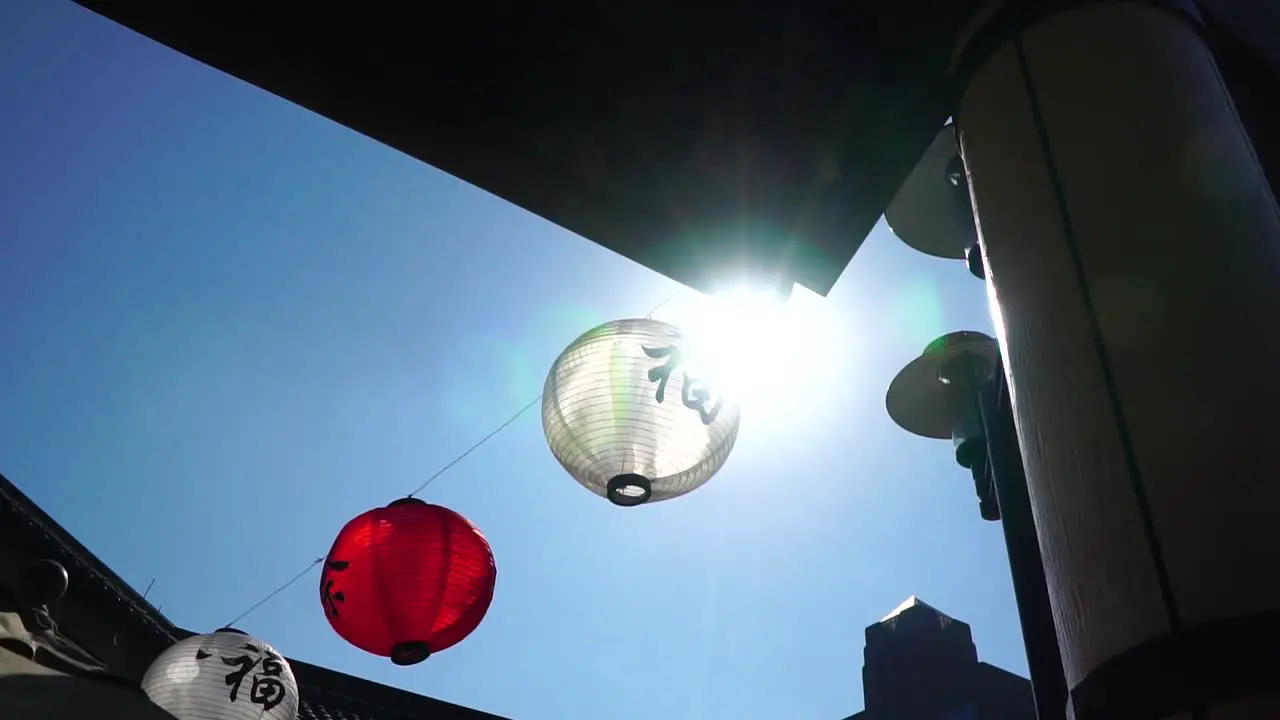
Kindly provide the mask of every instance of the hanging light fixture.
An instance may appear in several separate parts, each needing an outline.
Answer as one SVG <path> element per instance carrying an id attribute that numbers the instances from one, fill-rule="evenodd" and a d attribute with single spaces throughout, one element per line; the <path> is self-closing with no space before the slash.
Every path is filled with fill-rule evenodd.
<path id="1" fill-rule="evenodd" d="M 971 471 L 979 499 L 980 512 L 985 520 L 994 521 L 1000 519 L 999 508 L 988 475 L 988 442 L 983 422 L 980 396 L 999 364 L 998 344 L 993 338 L 976 331 L 958 331 L 939 337 L 928 345 L 920 356 L 907 365 L 893 380 L 886 394 L 886 408 L 891 419 L 904 430 L 922 437 L 953 440 L 956 462 Z"/>
<path id="2" fill-rule="evenodd" d="M 543 430 L 552 453 L 573 478 L 588 489 L 620 506 L 632 506 L 682 496 L 707 482 L 725 463 L 737 437 L 740 415 L 738 405 L 700 373 L 678 328 L 652 319 L 631 319 L 608 322 L 581 335 L 556 360 L 545 383 L 542 405 Z"/>
<path id="3" fill-rule="evenodd" d="M 885 212 L 885 221 L 896 236 L 913 249 L 931 256 L 947 259 L 968 259 L 970 271 L 981 278 L 981 259 L 972 255 L 978 236 L 965 168 L 961 155 L 955 125 L 948 124 L 941 130 L 902 185 Z"/>
<path id="4" fill-rule="evenodd" d="M 349 643 L 372 654 L 390 658 L 396 665 L 412 665 L 463 640 L 480 624 L 490 606 L 496 582 L 496 566 L 490 546 L 481 532 L 462 516 L 450 510 L 407 497 L 366 512 L 351 520 L 339 533 L 325 561 L 320 581 L 320 596 L 326 617 L 335 631 Z"/>
<path id="5" fill-rule="evenodd" d="M 269 645 L 233 628 L 223 628 L 213 633 L 193 636 L 172 645 L 153 662 L 142 679 L 141 687 L 153 703 L 179 720 L 297 720 L 299 705 L 298 687 L 287 660 Z"/>

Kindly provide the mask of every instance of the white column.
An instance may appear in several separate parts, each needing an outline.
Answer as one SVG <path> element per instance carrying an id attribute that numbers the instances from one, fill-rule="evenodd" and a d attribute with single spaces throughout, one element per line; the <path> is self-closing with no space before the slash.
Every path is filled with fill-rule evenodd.
<path id="1" fill-rule="evenodd" d="M 988 286 L 1010 387 L 1074 716 L 1082 720 L 1273 720 L 1280 717 L 1280 567 L 1280 213 L 1208 49 L 1191 18 L 1137 2 L 1094 2 L 1054 12 L 1003 38 L 970 81 L 956 116 L 986 264 Z"/>

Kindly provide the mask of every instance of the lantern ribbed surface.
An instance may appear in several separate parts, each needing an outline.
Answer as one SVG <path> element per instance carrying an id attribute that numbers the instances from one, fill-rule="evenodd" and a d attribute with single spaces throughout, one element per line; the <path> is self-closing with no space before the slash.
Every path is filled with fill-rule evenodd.
<path id="1" fill-rule="evenodd" d="M 364 513 L 350 521 L 338 535 L 326 559 L 320 581 L 320 595 L 326 617 L 336 632 L 352 645 L 401 665 L 416 663 L 463 640 L 481 623 L 492 601 L 496 580 L 496 564 L 489 544 L 480 531 L 457 512 L 414 499 L 404 499 Z"/>
<path id="2" fill-rule="evenodd" d="M 612 321 L 588 331 L 572 343 L 556 360 L 545 383 L 542 407 L 543 428 L 551 451 L 573 478 L 591 491 L 623 506 L 670 499 L 687 493 L 706 483 L 724 465 L 736 440 L 740 416 L 738 404 L 720 394 L 709 378 L 699 376 L 679 329 L 669 324 L 647 318 Z"/>
<path id="3" fill-rule="evenodd" d="M 297 684 L 287 661 L 268 644 L 235 630 L 224 629 L 213 633 L 193 636 L 172 645 L 153 662 L 142 679 L 141 687 L 152 702 L 179 720 L 294 720 L 298 717 L 299 697 Z"/>

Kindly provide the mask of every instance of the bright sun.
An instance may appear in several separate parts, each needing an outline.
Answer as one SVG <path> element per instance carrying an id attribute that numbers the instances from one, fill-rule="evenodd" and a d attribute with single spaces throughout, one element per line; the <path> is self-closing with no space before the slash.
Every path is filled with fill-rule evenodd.
<path id="1" fill-rule="evenodd" d="M 813 411 L 813 402 L 831 389 L 831 385 L 840 379 L 840 373 L 849 369 L 843 341 L 849 329 L 841 327 L 828 300 L 796 285 L 788 302 L 758 291 L 743 290 L 708 296 L 697 296 L 672 318 L 689 337 L 694 355 L 716 383 L 743 402 L 744 410 L 752 415 Z"/>

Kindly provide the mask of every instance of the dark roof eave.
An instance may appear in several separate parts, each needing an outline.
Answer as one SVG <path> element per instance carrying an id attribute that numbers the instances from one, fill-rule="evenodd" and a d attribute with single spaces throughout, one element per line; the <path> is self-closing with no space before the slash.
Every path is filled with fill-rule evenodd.
<path id="1" fill-rule="evenodd" d="M 41 547 L 43 552 L 67 566 L 69 570 L 90 580 L 90 592 L 97 592 L 99 604 L 112 599 L 110 604 L 125 611 L 128 616 L 147 629 L 159 639 L 172 643 L 176 638 L 174 625 L 158 610 L 101 561 L 4 476 L 0 473 L 0 512 L 9 511 L 22 521 L 6 528 L 5 532 L 20 536 L 30 544 Z M 86 592 L 81 583 L 73 584 L 72 592 L 82 594 Z"/>

